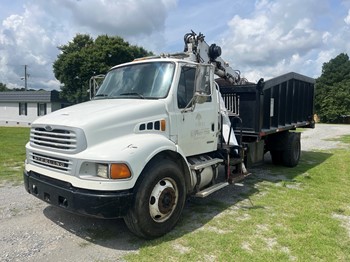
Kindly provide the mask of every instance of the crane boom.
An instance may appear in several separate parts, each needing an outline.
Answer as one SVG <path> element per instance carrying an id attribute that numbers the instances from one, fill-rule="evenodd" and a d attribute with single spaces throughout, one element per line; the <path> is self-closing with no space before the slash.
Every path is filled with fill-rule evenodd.
<path id="1" fill-rule="evenodd" d="M 228 63 L 224 61 L 221 57 L 221 47 L 215 44 L 208 45 L 204 40 L 205 36 L 199 32 L 198 36 L 195 32 L 191 31 L 191 33 L 185 34 L 184 39 L 185 45 L 184 52 L 188 54 L 191 61 L 199 63 L 209 63 L 214 65 L 215 69 L 215 74 L 218 76 L 227 80 L 233 84 L 239 84 L 243 81 L 240 76 L 240 72 L 238 70 L 234 70 L 230 67 Z"/>

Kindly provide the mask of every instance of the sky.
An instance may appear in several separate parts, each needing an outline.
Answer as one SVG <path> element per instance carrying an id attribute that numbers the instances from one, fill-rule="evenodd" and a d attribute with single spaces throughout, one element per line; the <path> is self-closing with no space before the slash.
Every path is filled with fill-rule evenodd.
<path id="1" fill-rule="evenodd" d="M 0 11 L 0 82 L 5 84 L 10 88 L 24 88 L 24 68 L 27 64 L 28 88 L 51 90 L 60 88 L 60 82 L 54 77 L 52 65 L 59 54 L 58 46 L 66 44 L 73 39 L 76 34 L 88 34 L 94 38 L 100 35 L 120 36 L 133 45 L 141 46 L 156 54 L 182 52 L 184 47 L 183 36 L 192 30 L 197 33 L 203 33 L 208 44 L 215 43 L 223 48 L 221 57 L 234 69 L 240 70 L 242 75 L 252 82 L 257 82 L 261 77 L 266 80 L 291 71 L 316 78 L 321 75 L 323 64 L 341 53 L 350 54 L 350 0 L 198 0 L 15 0 L 2 0 Z"/>

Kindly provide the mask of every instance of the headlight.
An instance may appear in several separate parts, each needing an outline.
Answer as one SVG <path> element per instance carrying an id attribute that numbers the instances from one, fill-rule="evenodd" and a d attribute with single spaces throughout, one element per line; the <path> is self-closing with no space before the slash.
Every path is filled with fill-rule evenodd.
<path id="1" fill-rule="evenodd" d="M 129 168 L 126 164 L 122 163 L 113 163 L 109 164 L 97 164 L 97 176 L 98 176 L 109 179 L 123 179 L 130 178 L 131 176 L 131 172 Z"/>
<path id="2" fill-rule="evenodd" d="M 108 169 L 109 169 L 107 164 L 97 164 L 97 175 L 104 178 L 109 178 L 108 173 Z"/>

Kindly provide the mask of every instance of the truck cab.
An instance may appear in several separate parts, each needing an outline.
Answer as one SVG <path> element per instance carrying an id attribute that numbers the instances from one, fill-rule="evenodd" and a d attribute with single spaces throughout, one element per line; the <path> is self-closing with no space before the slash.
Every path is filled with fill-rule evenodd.
<path id="1" fill-rule="evenodd" d="M 162 57 L 141 60 L 113 67 L 107 74 L 95 97 L 90 101 L 66 108 L 40 118 L 32 124 L 29 142 L 26 146 L 27 157 L 25 167 L 24 178 L 27 191 L 43 200 L 72 212 L 106 218 L 124 217 L 129 228 L 138 235 L 145 237 L 159 236 L 174 226 L 181 212 L 186 196 L 198 192 L 202 189 L 214 184 L 218 166 L 223 160 L 214 156 L 219 144 L 220 130 L 220 102 L 214 80 L 214 67 L 210 64 L 201 64 L 176 58 Z M 148 216 L 147 225 L 136 229 L 134 225 Z M 146 197 L 144 201 L 139 200 Z"/>

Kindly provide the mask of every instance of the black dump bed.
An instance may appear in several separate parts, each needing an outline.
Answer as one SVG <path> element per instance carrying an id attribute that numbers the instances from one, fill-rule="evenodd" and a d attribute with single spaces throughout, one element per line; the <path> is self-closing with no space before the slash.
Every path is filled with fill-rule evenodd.
<path id="1" fill-rule="evenodd" d="M 220 91 L 224 99 L 227 108 L 232 111 L 232 115 L 237 114 L 242 120 L 243 136 L 257 136 L 261 137 L 267 135 L 285 130 L 294 129 L 297 127 L 314 128 L 313 113 L 314 115 L 314 89 L 315 79 L 292 72 L 291 72 L 266 81 L 260 80 L 257 84 L 231 85 L 221 79 L 216 80 L 220 87 Z M 235 106 L 231 106 L 234 102 Z"/>

